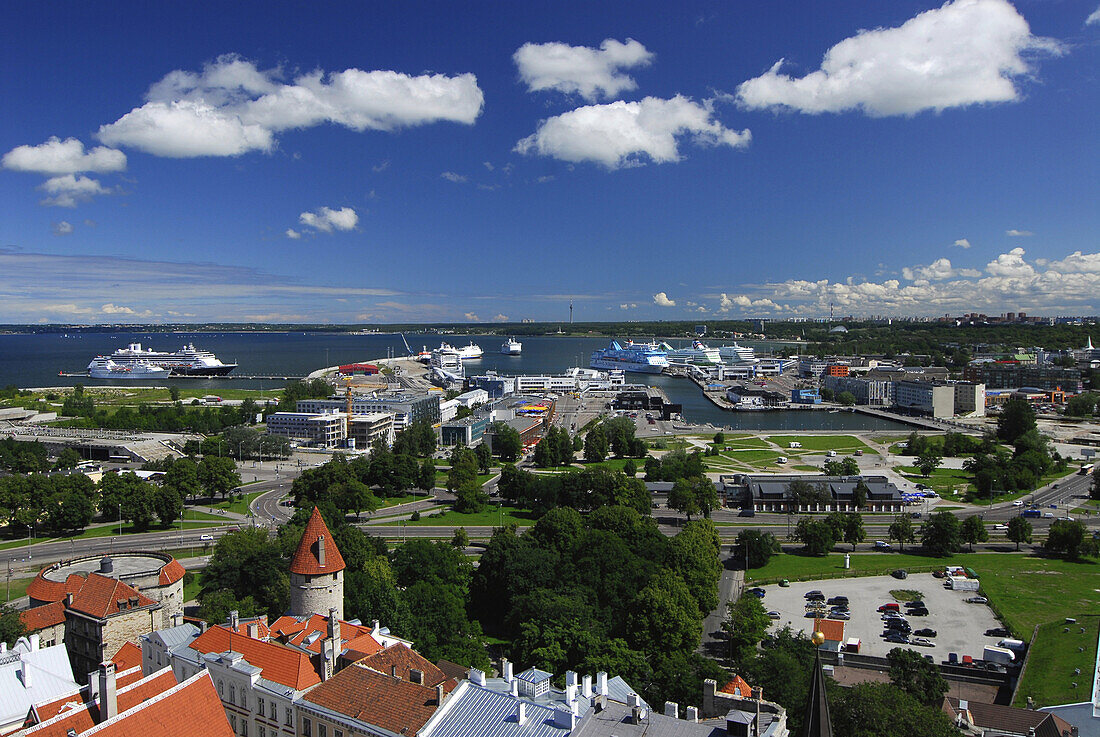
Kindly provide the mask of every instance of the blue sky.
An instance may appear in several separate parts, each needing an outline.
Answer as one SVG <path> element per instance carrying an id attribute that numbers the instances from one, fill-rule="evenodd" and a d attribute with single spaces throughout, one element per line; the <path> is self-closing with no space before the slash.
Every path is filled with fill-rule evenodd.
<path id="1" fill-rule="evenodd" d="M 0 50 L 0 204 L 0 322 L 241 321 L 389 322 L 562 320 L 572 298 L 577 320 L 701 319 L 836 315 L 933 315 L 971 311 L 1093 315 L 1100 311 L 1100 12 L 1096 0 L 984 0 L 810 3 L 775 0 L 764 3 L 130 3 L 10 3 L 0 13 L 9 40 Z"/>

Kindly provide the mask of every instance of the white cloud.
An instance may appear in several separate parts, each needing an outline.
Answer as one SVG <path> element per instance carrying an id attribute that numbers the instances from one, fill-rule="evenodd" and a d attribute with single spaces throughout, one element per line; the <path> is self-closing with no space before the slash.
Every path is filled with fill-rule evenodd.
<path id="1" fill-rule="evenodd" d="M 1100 7 L 1099 7 L 1094 11 L 1087 17 L 1086 22 L 1087 25 L 1096 24 L 1100 24 Z"/>
<path id="2" fill-rule="evenodd" d="M 520 78 L 527 86 L 529 91 L 554 90 L 568 94 L 577 93 L 591 102 L 601 97 L 610 98 L 637 87 L 635 80 L 620 71 L 649 65 L 654 57 L 641 43 L 628 38 L 625 43 L 612 39 L 605 39 L 599 49 L 581 46 L 572 46 L 563 43 L 525 44 L 516 51 L 513 57 L 518 69 Z"/>
<path id="3" fill-rule="evenodd" d="M 149 310 L 138 311 L 130 307 L 109 303 L 101 306 L 100 311 L 105 314 L 112 315 L 123 315 L 139 317 L 148 317 L 154 314 Z"/>
<path id="4" fill-rule="evenodd" d="M 483 161 L 483 165 L 489 172 L 494 171 L 494 166 L 491 162 L 487 161 Z"/>
<path id="5" fill-rule="evenodd" d="M 107 173 L 125 170 L 127 162 L 125 154 L 121 151 L 101 146 L 93 148 L 85 152 L 84 144 L 76 138 L 68 138 L 63 141 L 56 137 L 51 137 L 46 142 L 36 146 L 25 145 L 17 146 L 5 154 L 0 162 L 5 168 L 17 171 L 33 172 L 50 175 L 75 174 L 81 172 Z"/>
<path id="6" fill-rule="evenodd" d="M 48 179 L 38 188 L 52 195 L 44 199 L 39 203 L 48 206 L 75 207 L 80 202 L 86 201 L 97 195 L 109 194 L 113 190 L 103 187 L 99 181 L 82 175 L 66 174 Z"/>
<path id="7" fill-rule="evenodd" d="M 657 306 L 668 307 L 675 306 L 676 304 L 675 300 L 669 299 L 665 292 L 659 292 L 653 295 L 653 301 Z"/>
<path id="8" fill-rule="evenodd" d="M 301 233 L 292 228 L 288 228 L 285 232 L 286 237 L 290 239 L 297 240 L 301 238 Z"/>
<path id="9" fill-rule="evenodd" d="M 51 228 L 51 232 L 55 235 L 61 236 L 68 235 L 74 232 L 74 226 L 66 221 L 61 221 L 52 224 Z"/>
<path id="10" fill-rule="evenodd" d="M 470 322 L 480 322 L 480 318 L 476 313 L 470 312 L 465 312 L 464 315 L 465 319 Z"/>
<path id="11" fill-rule="evenodd" d="M 1014 229 L 1010 229 L 1005 232 L 1006 236 L 1013 237 L 1029 237 L 1035 234 L 1031 231 Z"/>
<path id="12" fill-rule="evenodd" d="M 1017 247 L 1005 254 L 1001 254 L 995 259 L 987 264 L 986 271 L 993 276 L 1012 277 L 1026 277 L 1034 275 L 1035 271 L 1033 267 L 1024 260 L 1025 249 Z"/>
<path id="13" fill-rule="evenodd" d="M 623 303 L 618 306 L 622 310 L 626 310 L 638 308 L 636 303 Z"/>
<path id="14" fill-rule="evenodd" d="M 906 267 L 902 269 L 903 278 L 910 281 L 922 280 L 927 281 L 937 281 L 961 276 L 966 277 L 977 277 L 982 275 L 979 270 L 953 267 L 949 259 L 941 258 L 926 266 Z"/>
<path id="15" fill-rule="evenodd" d="M 523 154 L 534 153 L 570 162 L 592 161 L 611 169 L 629 165 L 641 165 L 646 157 L 656 163 L 679 162 L 678 137 L 689 136 L 698 145 L 727 145 L 734 148 L 747 146 L 751 138 L 751 132 L 726 129 L 714 117 L 710 102 L 698 103 L 677 94 L 672 100 L 649 97 L 633 102 L 618 101 L 610 104 L 585 106 L 542 121 L 534 134 L 518 142 L 514 150 Z"/>
<path id="16" fill-rule="evenodd" d="M 970 249 L 971 245 L 968 239 L 962 238 L 955 241 L 953 245 L 964 249 Z"/>
<path id="17" fill-rule="evenodd" d="M 861 110 L 871 116 L 912 115 L 925 110 L 939 110 L 976 104 L 1017 101 L 1020 96 L 1014 81 L 1032 72 L 1028 57 L 1033 52 L 1061 53 L 1059 42 L 1032 35 L 1027 22 L 1007 0 L 957 0 L 915 16 L 899 27 L 863 30 L 827 50 L 820 69 L 798 79 L 781 72 L 782 59 L 764 74 L 739 85 L 737 96 L 741 104 L 749 108 L 784 108 L 812 114 Z"/>
<path id="18" fill-rule="evenodd" d="M 254 150 L 271 151 L 278 132 L 330 123 L 356 130 L 390 130 L 442 121 L 473 124 L 481 112 L 484 97 L 473 74 L 451 76 L 432 74 L 413 76 L 392 71 L 366 71 L 355 69 L 325 73 L 319 70 L 297 76 L 291 84 L 282 83 L 279 70 L 258 70 L 253 62 L 228 54 L 205 66 L 201 73 L 175 70 L 150 87 L 144 103 L 115 122 L 99 127 L 98 138 L 109 145 L 131 146 L 162 157 L 235 156 Z"/>
<path id="19" fill-rule="evenodd" d="M 717 312 L 722 313 L 728 313 L 736 307 L 744 308 L 753 308 L 757 310 L 774 311 L 781 311 L 782 308 L 770 299 L 766 298 L 761 298 L 753 299 L 748 296 L 743 294 L 733 295 L 722 294 L 718 295 L 719 301 Z M 701 312 L 706 309 L 700 309 Z"/>
<path id="20" fill-rule="evenodd" d="M 355 228 L 358 222 L 358 215 L 352 207 L 344 207 L 337 210 L 326 207 L 322 207 L 314 211 L 301 212 L 299 219 L 301 224 L 319 231 L 330 232 L 334 230 L 349 231 Z"/>
<path id="21" fill-rule="evenodd" d="M 441 178 L 454 183 L 464 183 L 468 180 L 466 176 L 450 171 L 446 171 L 440 174 Z"/>
<path id="22" fill-rule="evenodd" d="M 494 322 L 508 322 L 508 316 L 501 313 L 497 313 L 492 320 Z"/>
<path id="23" fill-rule="evenodd" d="M 1079 251 L 1075 251 L 1062 260 L 1058 261 L 1042 262 L 1048 270 L 1064 274 L 1083 273 L 1100 274 L 1100 253 L 1088 254 L 1083 254 Z"/>

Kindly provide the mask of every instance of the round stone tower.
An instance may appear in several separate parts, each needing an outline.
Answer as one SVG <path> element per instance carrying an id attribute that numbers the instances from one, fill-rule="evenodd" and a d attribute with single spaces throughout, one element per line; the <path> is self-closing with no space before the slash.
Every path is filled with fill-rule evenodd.
<path id="1" fill-rule="evenodd" d="M 290 616 L 307 617 L 312 614 L 329 615 L 330 610 L 335 610 L 337 618 L 343 618 L 343 572 L 346 566 L 318 509 L 315 507 L 291 562 L 289 570 L 290 584 Z"/>

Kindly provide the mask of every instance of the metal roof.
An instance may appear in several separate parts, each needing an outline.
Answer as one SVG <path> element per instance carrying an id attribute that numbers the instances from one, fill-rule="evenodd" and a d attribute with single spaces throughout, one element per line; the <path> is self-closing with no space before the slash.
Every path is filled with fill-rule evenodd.
<path id="1" fill-rule="evenodd" d="M 0 730 L 14 724 L 21 724 L 33 704 L 51 701 L 61 696 L 72 693 L 82 687 L 74 679 L 67 651 L 63 643 L 41 649 L 37 647 L 38 636 L 34 634 L 33 639 L 20 638 L 14 647 L 0 655 Z M 29 688 L 25 677 L 24 668 L 29 676 Z"/>
<path id="2" fill-rule="evenodd" d="M 532 667 L 516 675 L 515 678 L 531 683 L 539 683 L 551 679 L 554 674 Z"/>
<path id="3" fill-rule="evenodd" d="M 465 737 L 475 734 L 481 737 L 564 737 L 572 731 L 567 727 L 554 725 L 555 709 L 535 703 L 525 698 L 517 698 L 481 687 L 465 680 L 445 701 L 443 705 L 419 732 L 420 737 Z M 526 715 L 522 724 L 517 721 L 518 706 L 521 702 L 525 704 Z"/>

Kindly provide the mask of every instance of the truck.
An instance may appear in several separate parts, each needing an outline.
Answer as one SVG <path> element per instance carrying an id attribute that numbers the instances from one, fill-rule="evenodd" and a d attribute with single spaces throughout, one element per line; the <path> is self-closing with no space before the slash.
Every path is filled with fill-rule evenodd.
<path id="1" fill-rule="evenodd" d="M 1022 655 L 1027 646 L 1022 640 L 1011 638 L 1006 638 L 998 641 L 998 647 L 1010 650 L 1017 655 Z"/>
<path id="2" fill-rule="evenodd" d="M 1007 648 L 996 646 L 985 646 L 983 654 L 983 660 L 992 663 L 998 663 L 1004 665 L 1009 665 L 1015 663 L 1015 655 L 1013 651 Z"/>
<path id="3" fill-rule="evenodd" d="M 953 576 L 948 579 L 949 586 L 952 590 L 963 591 L 979 591 L 979 581 L 975 579 L 970 579 L 959 576 Z"/>

